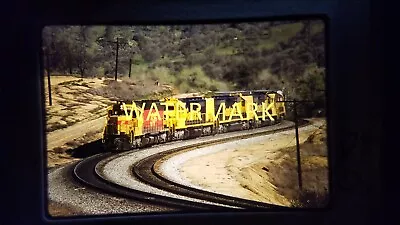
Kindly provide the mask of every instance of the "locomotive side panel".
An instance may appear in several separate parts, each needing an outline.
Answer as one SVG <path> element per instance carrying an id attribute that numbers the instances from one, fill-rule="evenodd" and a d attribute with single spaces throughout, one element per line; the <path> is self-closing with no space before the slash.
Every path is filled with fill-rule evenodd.
<path id="1" fill-rule="evenodd" d="M 242 102 L 240 96 L 232 96 L 226 95 L 228 96 L 220 96 L 214 97 L 214 119 L 219 121 L 217 122 L 220 123 L 228 123 L 238 121 L 240 121 L 244 119 L 242 109 Z"/>
<path id="2" fill-rule="evenodd" d="M 185 120 L 185 125 L 189 126 L 190 125 L 200 125 L 206 123 L 206 100 L 203 98 L 187 98 L 185 99 L 180 99 L 185 106 L 187 113 L 186 122 Z"/>
<path id="3" fill-rule="evenodd" d="M 155 134 L 164 131 L 164 116 L 165 106 L 161 105 L 159 101 L 149 101 L 147 102 L 143 102 L 145 103 L 142 118 L 143 119 L 142 128 L 143 134 L 149 133 L 151 134 Z"/>

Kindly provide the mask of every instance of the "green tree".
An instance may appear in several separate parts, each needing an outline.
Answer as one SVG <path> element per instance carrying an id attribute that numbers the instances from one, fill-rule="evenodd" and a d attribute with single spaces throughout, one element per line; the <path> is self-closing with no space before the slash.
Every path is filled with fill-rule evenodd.
<path id="1" fill-rule="evenodd" d="M 93 72 L 96 62 L 96 56 L 99 52 L 99 47 L 96 41 L 100 36 L 104 35 L 104 27 L 96 26 L 82 26 L 78 27 L 79 31 L 76 42 L 78 44 L 78 48 L 76 60 L 77 66 L 82 77 L 86 76 L 88 72 Z"/>

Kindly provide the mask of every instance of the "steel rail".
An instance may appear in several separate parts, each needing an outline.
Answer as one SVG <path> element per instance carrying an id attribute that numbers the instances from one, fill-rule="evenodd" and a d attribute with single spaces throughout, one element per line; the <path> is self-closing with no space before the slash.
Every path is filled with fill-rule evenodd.
<path id="1" fill-rule="evenodd" d="M 287 127 L 279 128 L 272 130 L 257 132 L 240 136 L 229 137 L 197 144 L 193 144 L 176 148 L 152 155 L 141 160 L 133 165 L 132 172 L 134 176 L 143 182 L 155 187 L 174 193 L 186 196 L 188 197 L 200 199 L 231 206 L 252 210 L 278 209 L 287 208 L 287 207 L 240 198 L 217 193 L 187 186 L 173 181 L 167 178 L 157 171 L 157 169 L 161 163 L 166 158 L 195 149 L 229 142 L 232 141 L 281 132 L 293 129 L 294 125 Z M 308 126 L 308 122 L 302 120 L 300 127 Z"/>
<path id="2" fill-rule="evenodd" d="M 278 209 L 283 207 L 270 204 L 233 197 L 215 193 L 182 185 L 167 179 L 157 172 L 155 168 L 156 164 L 166 157 L 196 148 L 223 143 L 235 140 L 270 134 L 287 130 L 293 129 L 293 124 L 292 126 L 265 131 L 261 131 L 243 135 L 238 137 L 228 137 L 216 140 L 211 140 L 206 143 L 194 144 L 184 146 L 171 149 L 161 153 L 155 154 L 144 159 L 133 165 L 133 173 L 140 181 L 165 190 L 185 196 L 222 204 L 223 205 L 217 205 L 206 203 L 196 202 L 188 200 L 174 198 L 141 191 L 122 186 L 105 179 L 96 171 L 96 165 L 101 161 L 115 155 L 111 153 L 98 154 L 85 159 L 77 163 L 73 171 L 73 177 L 80 182 L 85 185 L 101 191 L 105 193 L 121 197 L 158 205 L 167 206 L 181 210 L 199 212 L 212 210 L 213 212 L 217 211 L 238 210 L 242 211 L 248 209 L 256 210 L 259 209 Z M 231 207 L 242 208 L 244 209 L 236 209 Z M 306 124 L 300 125 L 305 126 Z"/>
<path id="3" fill-rule="evenodd" d="M 73 177 L 80 182 L 85 185 L 101 191 L 105 193 L 121 197 L 158 205 L 166 206 L 170 206 L 179 210 L 191 211 L 192 210 L 196 212 L 201 211 L 205 211 L 209 210 L 216 211 L 223 211 L 226 207 L 219 206 L 211 204 L 195 202 L 186 200 L 178 199 L 145 192 L 137 190 L 124 187 L 103 179 L 96 173 L 95 168 L 98 162 L 109 157 L 114 154 L 109 153 L 105 153 L 92 156 L 79 162 L 73 170 Z"/>

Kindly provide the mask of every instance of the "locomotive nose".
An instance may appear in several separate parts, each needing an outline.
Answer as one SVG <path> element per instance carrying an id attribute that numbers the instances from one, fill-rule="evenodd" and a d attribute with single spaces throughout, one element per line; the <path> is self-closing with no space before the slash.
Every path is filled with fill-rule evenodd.
<path id="1" fill-rule="evenodd" d="M 117 128 L 118 122 L 118 117 L 116 116 L 111 116 L 109 120 L 108 119 L 107 128 L 107 134 L 110 135 L 118 134 L 118 126 Z"/>

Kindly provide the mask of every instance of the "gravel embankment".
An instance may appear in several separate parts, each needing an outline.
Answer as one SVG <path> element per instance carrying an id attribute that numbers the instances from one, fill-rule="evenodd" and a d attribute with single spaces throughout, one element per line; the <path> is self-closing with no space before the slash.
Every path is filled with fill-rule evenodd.
<path id="1" fill-rule="evenodd" d="M 158 206 L 115 197 L 107 194 L 102 194 L 86 188 L 76 183 L 71 177 L 72 169 L 75 164 L 73 164 L 55 170 L 48 175 L 48 191 L 49 199 L 55 202 L 68 205 L 73 206 L 75 211 L 81 212 L 81 215 L 119 214 L 126 213 L 143 213 L 154 212 L 173 211 L 172 209 L 165 207 Z"/>
<path id="2" fill-rule="evenodd" d="M 142 191 L 147 193 L 151 193 L 163 196 L 196 202 L 212 204 L 216 205 L 223 206 L 223 205 L 203 200 L 188 197 L 176 194 L 154 187 L 150 185 L 146 184 L 132 176 L 132 165 L 137 162 L 153 154 L 171 149 L 172 146 L 164 146 L 162 147 L 156 147 L 140 151 L 117 157 L 106 163 L 97 168 L 103 178 L 107 180 L 117 184 L 128 188 L 137 190 Z"/>
<path id="3" fill-rule="evenodd" d="M 116 214 L 125 213 L 141 213 L 152 212 L 173 211 L 173 209 L 153 205 L 119 198 L 104 194 L 88 189 L 77 183 L 71 178 L 72 169 L 75 164 L 51 170 L 48 174 L 48 190 L 49 200 L 62 204 L 73 206 L 75 211 L 81 212 L 81 215 Z M 120 185 L 132 188 L 139 186 L 145 191 L 150 192 L 154 191 L 168 196 L 172 196 L 170 193 L 151 187 L 144 185 L 133 178 L 131 170 L 132 164 L 146 157 L 159 152 L 166 151 L 170 149 L 200 142 L 207 142 L 211 140 L 219 139 L 234 135 L 238 136 L 255 131 L 248 131 L 246 132 L 221 134 L 214 136 L 204 137 L 191 140 L 173 142 L 138 151 L 120 154 L 121 158 L 108 159 L 103 161 L 103 176 L 109 180 Z M 280 125 L 258 129 L 258 131 L 271 130 L 275 128 L 289 126 L 293 124 L 292 122 L 284 121 Z"/>
<path id="4" fill-rule="evenodd" d="M 282 135 L 291 136 L 295 134 L 293 130 L 288 131 L 284 131 L 263 136 L 256 137 L 233 141 L 226 143 L 219 144 L 207 147 L 198 148 L 198 149 L 190 151 L 175 155 L 167 159 L 158 165 L 157 172 L 165 178 L 177 183 L 195 188 L 212 192 L 217 192 L 217 191 L 202 187 L 193 183 L 182 175 L 182 168 L 184 163 L 192 159 L 198 158 L 202 156 L 215 154 L 222 151 L 249 146 L 265 141 L 266 137 L 272 143 L 278 136 L 282 138 Z M 312 130 L 321 125 L 320 122 L 317 122 L 305 127 L 299 128 L 299 133 L 308 132 Z M 227 179 L 234 179 L 231 177 L 227 177 Z M 220 194 L 226 194 L 225 192 Z"/>
<path id="5" fill-rule="evenodd" d="M 204 203 L 210 203 L 210 202 L 202 200 L 191 198 L 179 195 L 162 190 L 143 183 L 135 178 L 132 174 L 132 165 L 151 155 L 179 147 L 202 142 L 206 143 L 212 140 L 219 140 L 227 137 L 238 136 L 254 132 L 254 129 L 249 131 L 235 132 L 199 138 L 190 140 L 173 142 L 138 151 L 136 151 L 129 153 L 123 153 L 110 159 L 105 159 L 104 162 L 100 162 L 99 165 L 98 170 L 103 178 L 109 181 L 125 187 L 146 192 L 170 197 Z M 259 129 L 256 131 L 262 131 L 271 130 L 280 127 L 286 127 L 291 125 L 294 123 L 287 121 L 285 121 L 278 125 Z"/>

